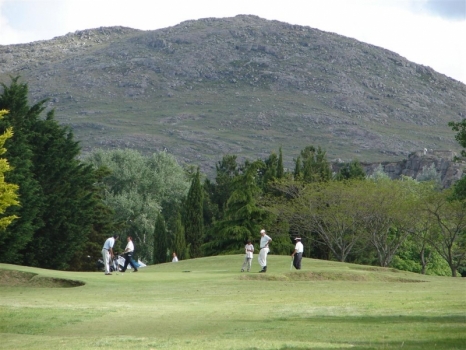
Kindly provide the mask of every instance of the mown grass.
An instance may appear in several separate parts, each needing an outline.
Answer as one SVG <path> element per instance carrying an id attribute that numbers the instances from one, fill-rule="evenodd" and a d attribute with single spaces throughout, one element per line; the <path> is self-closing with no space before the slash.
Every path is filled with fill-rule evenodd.
<path id="1" fill-rule="evenodd" d="M 269 256 L 269 271 L 265 274 L 257 274 L 258 266 L 255 260 L 252 273 L 239 273 L 243 256 L 236 255 L 196 259 L 147 267 L 137 272 L 108 276 L 98 273 L 61 272 L 9 265 L 0 265 L 0 272 L 30 273 L 28 278 L 50 280 L 51 286 L 28 284 L 27 280 L 20 283 L 0 283 L 0 320 L 1 348 L 20 349 L 271 349 L 464 349 L 466 343 L 465 280 L 460 278 L 425 276 L 393 270 L 309 259 L 304 259 L 302 271 L 290 271 L 290 257 Z M 51 282 L 64 279 L 85 282 L 83 286 L 71 288 L 58 288 Z"/>

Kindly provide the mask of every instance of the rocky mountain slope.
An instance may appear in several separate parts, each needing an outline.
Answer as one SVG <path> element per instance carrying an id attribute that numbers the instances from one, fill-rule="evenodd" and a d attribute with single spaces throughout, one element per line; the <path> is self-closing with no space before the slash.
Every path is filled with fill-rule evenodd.
<path id="1" fill-rule="evenodd" d="M 147 152 L 166 149 L 184 163 L 200 165 L 204 172 L 211 173 L 223 155 L 232 154 L 251 159 L 264 158 L 282 146 L 286 166 L 292 166 L 292 161 L 306 145 L 320 146 L 326 150 L 329 159 L 339 158 L 346 161 L 356 158 L 366 162 L 388 162 L 405 159 L 411 152 L 426 149 L 458 151 L 459 147 L 447 122 L 460 120 L 466 116 L 466 85 L 438 73 L 430 68 L 410 62 L 396 53 L 335 34 L 252 16 L 237 16 L 232 18 L 212 18 L 183 22 L 176 26 L 153 31 L 143 31 L 120 27 L 102 28 L 80 31 L 50 40 L 18 45 L 0 46 L 0 81 L 8 85 L 10 75 L 20 75 L 29 85 L 32 102 L 48 97 L 50 107 L 55 108 L 58 121 L 72 127 L 85 152 L 97 147 L 114 148 L 132 147 Z"/>

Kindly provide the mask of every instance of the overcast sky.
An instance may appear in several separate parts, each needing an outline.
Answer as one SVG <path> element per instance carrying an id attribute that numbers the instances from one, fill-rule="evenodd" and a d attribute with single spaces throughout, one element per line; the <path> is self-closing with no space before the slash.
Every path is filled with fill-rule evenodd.
<path id="1" fill-rule="evenodd" d="M 231 17 L 240 14 L 252 14 L 263 18 L 301 25 L 336 33 L 391 50 L 412 61 L 431 67 L 435 70 L 466 84 L 466 0 L 163 0 L 0 0 L 0 45 L 5 45 L 51 39 L 78 30 L 117 25 L 146 30 L 152 30 L 173 26 L 183 21 L 209 17 Z"/>

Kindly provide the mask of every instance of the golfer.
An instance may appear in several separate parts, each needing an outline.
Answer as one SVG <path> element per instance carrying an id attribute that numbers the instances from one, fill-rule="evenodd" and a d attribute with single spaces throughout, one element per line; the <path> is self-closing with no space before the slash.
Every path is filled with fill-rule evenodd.
<path id="1" fill-rule="evenodd" d="M 247 272 L 249 272 L 252 264 L 253 253 L 254 251 L 254 247 L 251 242 L 251 240 L 248 240 L 246 245 L 245 246 L 245 257 L 241 270 L 241 272 L 244 272 L 245 268 L 247 268 Z"/>
<path id="2" fill-rule="evenodd" d="M 110 263 L 110 259 L 114 259 L 114 254 L 113 249 L 115 242 L 118 238 L 119 236 L 116 234 L 109 238 L 105 241 L 102 251 L 103 261 L 104 261 L 105 275 L 111 275 L 109 263 Z"/>
<path id="3" fill-rule="evenodd" d="M 132 256 L 134 252 L 134 244 L 131 236 L 127 236 L 127 244 L 125 249 L 123 253 L 124 259 L 125 257 L 125 262 L 123 268 L 121 272 L 125 272 L 128 266 L 129 263 L 131 266 L 134 270 L 134 272 L 138 272 L 137 266 L 135 265 L 133 261 Z"/>
<path id="4" fill-rule="evenodd" d="M 179 260 L 175 251 L 174 253 L 173 251 L 172 256 L 172 262 L 178 262 Z"/>
<path id="5" fill-rule="evenodd" d="M 267 272 L 267 255 L 269 252 L 269 245 L 272 240 L 272 238 L 267 235 L 265 230 L 263 228 L 260 232 L 261 236 L 260 243 L 260 250 L 258 258 L 259 263 L 262 268 L 263 269 L 258 272 L 263 273 Z"/>
<path id="6" fill-rule="evenodd" d="M 293 259 L 293 266 L 298 270 L 302 269 L 301 268 L 301 264 L 303 252 L 304 248 L 300 237 L 296 237 L 295 240 L 296 242 L 294 251 L 291 255 Z"/>

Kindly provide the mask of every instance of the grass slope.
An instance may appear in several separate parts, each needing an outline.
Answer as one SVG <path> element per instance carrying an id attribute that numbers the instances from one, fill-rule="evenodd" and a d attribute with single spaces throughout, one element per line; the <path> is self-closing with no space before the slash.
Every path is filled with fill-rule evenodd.
<path id="1" fill-rule="evenodd" d="M 0 264 L 0 348 L 13 349 L 282 349 L 464 349 L 466 344 L 465 279 L 417 275 L 396 270 L 309 259 L 303 259 L 303 271 L 290 271 L 290 257 L 270 255 L 267 274 L 258 274 L 259 266 L 254 258 L 252 273 L 240 273 L 242 255 L 196 259 L 145 267 L 138 272 L 107 276 L 102 273 L 64 272 Z M 80 282 L 85 285 L 65 289 Z M 72 280 L 67 286 L 62 280 Z"/>

